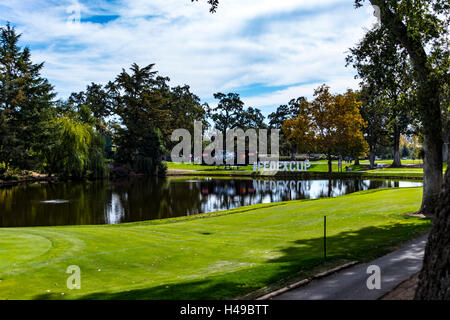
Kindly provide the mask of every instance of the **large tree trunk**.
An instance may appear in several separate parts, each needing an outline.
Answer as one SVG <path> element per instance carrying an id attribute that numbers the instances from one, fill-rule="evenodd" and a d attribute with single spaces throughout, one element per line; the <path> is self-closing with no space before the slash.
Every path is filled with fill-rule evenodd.
<path id="1" fill-rule="evenodd" d="M 443 162 L 447 162 L 447 167 L 448 165 L 448 161 L 449 163 L 450 157 L 448 147 L 448 143 L 446 142 L 444 142 L 443 151 Z"/>
<path id="2" fill-rule="evenodd" d="M 332 171 L 332 159 L 330 153 L 328 156 L 328 172 L 331 173 Z"/>
<path id="3" fill-rule="evenodd" d="M 415 297 L 415 299 L 426 300 L 450 300 L 450 171 L 447 170 L 444 186 L 443 186 L 435 213 L 432 228 L 427 243 L 423 265 L 419 278 L 419 282 Z"/>
<path id="4" fill-rule="evenodd" d="M 375 166 L 375 146 L 371 146 L 369 147 L 370 149 L 369 154 L 370 168 L 374 168 Z"/>
<path id="5" fill-rule="evenodd" d="M 391 167 L 396 168 L 402 167 L 401 166 L 400 147 L 400 132 L 398 128 L 398 127 L 397 123 L 394 127 L 394 146 L 393 144 L 394 150 L 394 160 L 391 166 Z"/>
<path id="6" fill-rule="evenodd" d="M 360 165 L 360 161 L 358 157 L 356 157 L 354 165 L 356 166 Z"/>
<path id="7" fill-rule="evenodd" d="M 421 212 L 427 215 L 432 215 L 436 204 L 442 182 L 442 124 L 440 102 L 439 98 L 440 90 L 439 82 L 435 78 L 432 68 L 428 62 L 428 58 L 420 38 L 412 37 L 408 32 L 407 26 L 403 22 L 400 16 L 393 12 L 389 7 L 386 0 L 370 0 L 372 5 L 376 5 L 381 9 L 380 15 L 383 24 L 394 38 L 407 50 L 412 62 L 415 72 L 417 76 L 418 86 L 417 92 L 420 117 L 423 125 L 424 147 L 425 156 L 424 159 L 424 191 Z"/>
<path id="8" fill-rule="evenodd" d="M 293 142 L 291 149 L 291 160 L 294 161 L 296 160 L 297 145 L 294 143 Z"/>
<path id="9" fill-rule="evenodd" d="M 393 37 L 407 50 L 413 64 L 419 85 L 417 91 L 420 116 L 423 125 L 424 147 L 424 190 L 421 211 L 425 214 L 435 214 L 433 225 L 427 244 L 423 268 L 421 272 L 419 284 L 416 294 L 416 299 L 450 299 L 450 185 L 449 169 L 446 174 L 445 184 L 439 197 L 437 192 L 442 184 L 442 123 L 439 96 L 439 84 L 434 77 L 432 68 L 428 62 L 428 58 L 420 38 L 411 36 L 408 31 L 400 16 L 390 10 L 386 0 L 369 0 L 373 5 L 377 5 L 380 9 L 382 23 L 386 26 Z"/>
<path id="10" fill-rule="evenodd" d="M 444 150 L 445 148 L 445 155 L 442 160 L 447 162 L 447 168 L 449 168 L 450 166 L 450 117 L 447 121 L 446 128 L 446 132 L 444 141 L 445 143 Z"/>
<path id="11" fill-rule="evenodd" d="M 420 212 L 427 216 L 432 216 L 438 199 L 442 184 L 443 178 L 442 167 L 443 169 L 442 152 L 442 148 L 443 144 L 442 139 L 442 126 L 439 125 L 441 119 L 439 110 L 435 116 L 428 114 L 424 119 L 424 140 L 423 144 L 424 152 L 424 169 L 423 192 L 422 206 L 421 207 Z M 436 119 L 436 127 L 433 127 L 431 118 Z M 429 104 L 433 104 L 432 100 Z M 427 113 L 432 113 L 431 110 Z"/>

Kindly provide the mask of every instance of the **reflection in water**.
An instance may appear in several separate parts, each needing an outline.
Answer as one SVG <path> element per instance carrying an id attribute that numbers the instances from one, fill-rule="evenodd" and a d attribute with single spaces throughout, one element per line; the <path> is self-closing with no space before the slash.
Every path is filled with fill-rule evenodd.
<path id="1" fill-rule="evenodd" d="M 66 200 L 44 200 L 46 201 L 41 201 L 41 203 L 50 204 L 56 204 L 67 203 L 70 201 Z"/>
<path id="2" fill-rule="evenodd" d="M 107 202 L 106 205 L 105 216 L 106 224 L 116 224 L 121 222 L 121 218 L 125 215 L 125 211 L 121 204 L 120 197 L 118 194 L 113 192 L 111 195 L 111 200 L 108 204 Z"/>
<path id="3" fill-rule="evenodd" d="M 363 190 L 381 188 L 422 186 L 421 182 L 377 180 L 258 180 L 205 178 L 201 179 L 161 178 L 157 179 L 135 179 L 120 181 L 69 182 L 53 184 L 31 184 L 0 188 L 0 227 L 11 227 L 59 225 L 115 224 L 119 223 L 176 217 L 229 209 L 259 203 L 268 203 L 291 200 L 333 197 Z"/>

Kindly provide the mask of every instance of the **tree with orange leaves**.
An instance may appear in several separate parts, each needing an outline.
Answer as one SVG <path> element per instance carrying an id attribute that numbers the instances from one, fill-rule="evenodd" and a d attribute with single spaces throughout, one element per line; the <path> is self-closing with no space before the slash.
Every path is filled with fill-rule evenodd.
<path id="1" fill-rule="evenodd" d="M 328 171 L 332 173 L 332 157 L 348 155 L 356 157 L 367 150 L 367 144 L 364 139 L 362 129 L 366 125 L 359 111 L 360 102 L 357 100 L 358 94 L 350 90 L 343 94 L 331 94 L 328 86 L 322 85 L 314 92 L 314 100 L 311 102 L 304 100 L 300 106 L 299 115 L 294 119 L 289 119 L 285 121 L 282 128 L 284 133 L 288 139 L 295 141 L 299 149 L 305 152 L 320 152 L 326 154 L 328 161 Z"/>

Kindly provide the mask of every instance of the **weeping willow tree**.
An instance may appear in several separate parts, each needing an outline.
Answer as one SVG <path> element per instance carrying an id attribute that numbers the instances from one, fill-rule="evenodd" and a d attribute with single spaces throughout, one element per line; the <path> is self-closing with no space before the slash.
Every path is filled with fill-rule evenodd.
<path id="1" fill-rule="evenodd" d="M 104 175 L 105 171 L 104 155 L 103 153 L 105 142 L 103 137 L 95 131 L 91 125 L 78 121 L 67 116 L 63 116 L 53 119 L 51 125 L 52 139 L 42 151 L 43 163 L 44 170 L 50 175 L 55 174 L 59 174 L 65 176 L 78 178 L 89 175 L 99 177 Z"/>

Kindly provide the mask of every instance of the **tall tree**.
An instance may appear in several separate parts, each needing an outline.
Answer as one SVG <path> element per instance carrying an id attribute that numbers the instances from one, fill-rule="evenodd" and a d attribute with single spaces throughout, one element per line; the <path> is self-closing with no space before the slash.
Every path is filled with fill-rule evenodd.
<path id="1" fill-rule="evenodd" d="M 240 120 L 243 112 L 244 112 L 244 102 L 240 98 L 239 94 L 235 93 L 230 93 L 226 94 L 219 92 L 214 94 L 214 98 L 219 100 L 218 105 L 213 108 L 208 108 L 208 113 L 209 117 L 213 120 L 214 125 L 217 130 L 221 132 L 223 141 L 226 141 L 227 134 L 229 130 L 240 128 L 241 124 Z M 226 145 L 224 143 L 222 149 L 225 149 Z"/>
<path id="2" fill-rule="evenodd" d="M 166 129 L 168 126 L 168 119 L 169 112 L 163 108 L 167 102 L 167 100 L 163 93 L 162 86 L 165 86 L 167 79 L 157 76 L 157 72 L 153 71 L 154 63 L 142 68 L 140 68 L 137 64 L 133 64 L 130 69 L 132 73 L 128 73 L 124 70 L 117 76 L 114 82 L 110 82 L 107 86 L 113 101 L 113 109 L 115 114 L 120 117 L 120 126 L 117 127 L 117 139 L 116 144 L 118 145 L 117 160 L 122 163 L 129 165 L 132 169 L 138 172 L 148 174 L 159 174 L 165 170 L 161 160 L 164 151 L 161 132 L 159 128 Z"/>
<path id="3" fill-rule="evenodd" d="M 215 125 L 216 129 L 220 131 L 224 134 L 229 130 L 239 127 L 242 114 L 244 111 L 244 102 L 240 98 L 239 94 L 235 93 L 230 93 L 226 94 L 218 92 L 214 94 L 214 98 L 219 100 L 217 107 L 212 108 L 209 110 L 209 114 Z"/>
<path id="4" fill-rule="evenodd" d="M 300 108 L 301 104 L 305 101 L 305 97 L 300 97 L 296 99 L 292 99 L 287 105 L 280 105 L 275 112 L 271 113 L 268 117 L 269 121 L 269 127 L 275 129 L 282 129 L 283 124 L 286 120 L 295 118 L 300 114 Z M 297 149 L 297 145 L 291 140 L 287 139 L 283 131 L 281 131 L 280 140 L 280 150 L 281 154 L 291 154 L 291 158 L 294 160 Z"/>
<path id="5" fill-rule="evenodd" d="M 328 171 L 332 173 L 332 157 L 340 155 L 353 155 L 361 153 L 366 150 L 366 143 L 363 137 L 362 129 L 364 125 L 364 121 L 359 112 L 359 108 L 360 104 L 357 93 L 349 90 L 344 94 L 340 94 L 334 95 L 329 92 L 329 87 L 324 85 L 315 90 L 314 99 L 310 104 L 305 99 L 300 106 L 300 114 L 294 119 L 290 120 L 286 120 L 283 126 L 283 130 L 287 137 L 295 141 L 299 147 L 308 152 L 317 151 L 327 155 L 328 163 Z"/>
<path id="6" fill-rule="evenodd" d="M 280 105 L 275 112 L 271 113 L 268 117 L 269 121 L 269 126 L 275 128 L 281 129 L 282 125 L 287 119 L 291 119 L 296 117 L 300 111 L 300 107 L 301 103 L 305 100 L 305 97 L 300 97 L 296 99 L 292 99 L 287 105 Z"/>
<path id="7" fill-rule="evenodd" d="M 442 37 L 448 33 L 444 20 L 449 18 L 440 19 L 440 14 L 445 16 L 448 11 L 448 2 L 440 0 L 433 0 L 429 1 L 421 0 L 370 0 L 371 4 L 380 7 L 382 27 L 386 29 L 393 39 L 407 51 L 412 63 L 417 83 L 417 93 L 418 113 L 422 124 L 424 155 L 424 188 L 421 212 L 428 215 L 432 215 L 438 198 L 443 179 L 442 174 L 442 125 L 440 99 L 440 82 L 425 47 L 430 45 L 432 53 L 434 47 L 439 47 L 438 43 Z M 355 0 L 356 5 L 360 6 L 363 0 Z"/>
<path id="8" fill-rule="evenodd" d="M 21 35 L 16 33 L 15 29 L 8 24 L 5 28 L 0 28 L 0 132 L 2 136 L 0 140 L 0 162 L 25 169 L 34 169 L 38 164 L 38 150 L 45 145 L 48 134 L 48 120 L 53 116 L 54 112 L 52 108 L 55 95 L 52 87 L 47 80 L 39 75 L 44 63 L 32 64 L 29 48 L 20 48 L 18 44 Z"/>
<path id="9" fill-rule="evenodd" d="M 291 100 L 290 106 L 296 105 L 288 116 L 286 113 L 286 109 L 283 105 L 278 109 L 282 112 L 281 117 L 285 118 L 281 126 L 283 134 L 282 136 L 286 138 L 287 142 L 291 146 L 292 158 L 294 158 L 295 152 L 297 151 L 308 153 L 314 151 L 315 128 L 313 126 L 313 120 L 314 114 L 312 108 L 312 104 L 308 102 L 305 98 L 300 98 L 296 100 Z"/>
<path id="10" fill-rule="evenodd" d="M 47 141 L 46 145 L 40 149 L 40 154 L 43 160 L 44 169 L 49 175 L 56 174 L 68 177 L 80 178 L 89 175 L 97 177 L 101 177 L 105 174 L 104 151 L 104 139 L 94 128 L 91 124 L 82 122 L 76 118 L 72 118 L 71 115 L 63 115 L 51 120 L 49 124 L 51 135 Z"/>
<path id="11" fill-rule="evenodd" d="M 368 144 L 369 148 L 369 159 L 371 168 L 375 168 L 375 159 L 377 147 L 380 144 L 385 144 L 384 141 L 387 135 L 386 125 L 387 119 L 385 111 L 383 98 L 376 94 L 377 90 L 373 90 L 373 88 L 368 86 L 363 86 L 360 93 L 360 99 L 362 103 L 360 107 L 360 111 L 361 115 L 366 122 L 366 125 L 363 129 L 364 137 Z"/>
<path id="12" fill-rule="evenodd" d="M 427 244 L 423 266 L 415 299 L 450 299 L 450 292 L 448 288 L 450 284 L 450 275 L 448 271 L 450 267 L 450 239 L 449 235 L 450 217 L 450 174 L 447 168 L 445 182 L 439 197 L 439 191 L 442 180 L 442 130 L 440 98 L 441 89 L 438 75 L 426 50 L 426 46 L 431 47 L 431 53 L 442 50 L 439 42 L 444 38 L 448 38 L 449 6 L 448 1 L 434 0 L 399 1 L 389 0 L 369 0 L 373 5 L 377 5 L 380 9 L 382 23 L 389 31 L 396 40 L 400 44 L 407 50 L 415 69 L 418 85 L 418 94 L 419 112 L 423 127 L 424 151 L 424 194 L 421 211 L 428 215 L 435 215 L 431 232 Z M 355 4 L 359 5 L 362 1 L 358 0 Z"/>
<path id="13" fill-rule="evenodd" d="M 112 102 L 108 93 L 102 85 L 94 83 L 87 86 L 85 91 L 82 91 L 78 93 L 72 93 L 69 98 L 69 102 L 73 105 L 78 112 L 84 108 L 85 108 L 84 112 L 88 112 L 91 117 L 95 120 L 95 124 L 96 128 L 99 132 L 105 133 L 107 130 L 107 118 L 111 115 L 112 109 Z"/>
<path id="14" fill-rule="evenodd" d="M 358 73 L 358 77 L 362 79 L 362 86 L 370 87 L 373 94 L 365 96 L 366 100 L 370 98 L 374 99 L 379 106 L 387 116 L 387 120 L 385 124 L 389 131 L 392 137 L 392 143 L 394 151 L 394 159 L 392 167 L 401 167 L 400 146 L 400 135 L 406 133 L 412 121 L 412 114 L 415 110 L 415 99 L 413 81 L 411 66 L 410 65 L 407 53 L 401 46 L 397 45 L 388 32 L 383 28 L 378 28 L 368 32 L 362 41 L 358 43 L 355 48 L 350 49 L 351 53 L 346 59 L 347 65 L 352 64 Z"/>
<path id="15" fill-rule="evenodd" d="M 178 86 L 170 89 L 166 105 L 164 107 L 169 113 L 169 122 L 168 127 L 169 129 L 167 133 L 164 137 L 164 142 L 167 150 L 172 149 L 170 148 L 176 144 L 170 141 L 171 132 L 179 128 L 186 129 L 194 136 L 194 121 L 199 121 L 203 123 L 203 128 L 207 128 L 208 124 L 206 120 L 206 106 L 202 104 L 200 98 L 190 91 L 190 87 L 187 85 L 182 86 Z"/>
<path id="16" fill-rule="evenodd" d="M 434 217 L 431 230 L 428 239 L 425 252 L 423 267 L 419 276 L 419 282 L 415 296 L 415 299 L 422 300 L 450 300 L 450 275 L 449 271 L 450 267 L 450 208 L 450 172 L 448 169 L 445 176 L 445 181 L 434 213 Z"/>
<path id="17" fill-rule="evenodd" d="M 247 109 L 243 111 L 240 117 L 240 127 L 243 129 L 262 129 L 267 127 L 267 126 L 264 122 L 265 117 L 263 116 L 261 112 L 258 108 L 248 107 Z"/>
<path id="18" fill-rule="evenodd" d="M 450 167 L 450 72 L 445 73 L 444 71 L 441 71 L 445 74 L 441 77 L 442 81 L 441 109 L 442 107 L 444 118 L 443 116 L 444 122 L 443 132 L 444 138 L 444 155 L 443 160 L 447 162 L 447 167 Z M 446 70 L 450 70 L 450 58 L 447 58 L 447 65 L 444 63 L 440 64 L 444 67 L 446 67 Z M 447 54 L 450 55 L 450 53 Z"/>
<path id="19" fill-rule="evenodd" d="M 220 100 L 216 108 L 208 108 L 208 115 L 213 120 L 215 128 L 222 133 L 224 142 L 226 141 L 228 132 L 234 129 L 241 129 L 245 130 L 252 129 L 256 130 L 265 128 L 267 127 L 264 121 L 264 117 L 259 109 L 251 107 L 245 109 L 244 104 L 238 93 L 229 93 L 225 94 L 220 92 L 213 95 L 214 97 Z M 237 141 L 235 139 L 235 149 L 237 145 Z"/>

